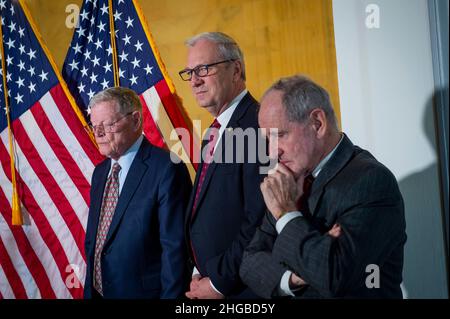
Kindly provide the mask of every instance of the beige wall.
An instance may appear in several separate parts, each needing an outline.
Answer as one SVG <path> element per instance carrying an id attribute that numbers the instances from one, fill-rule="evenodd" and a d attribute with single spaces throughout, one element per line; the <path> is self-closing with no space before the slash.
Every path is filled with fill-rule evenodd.
<path id="1" fill-rule="evenodd" d="M 279 77 L 300 73 L 305 73 L 329 90 L 336 110 L 339 111 L 339 104 L 332 10 L 331 0 L 188 0 L 141 0 L 139 1 L 163 60 L 179 96 L 183 99 L 184 105 L 191 119 L 200 119 L 205 121 L 202 126 L 208 125 L 212 117 L 204 110 L 199 108 L 191 95 L 188 83 L 181 81 L 177 72 L 185 67 L 187 51 L 183 43 L 188 38 L 203 31 L 222 31 L 232 36 L 242 47 L 246 60 L 248 88 L 258 100 L 265 89 Z M 60 70 L 74 31 L 65 26 L 65 21 L 68 14 L 65 10 L 68 4 L 77 4 L 81 6 L 82 0 L 25 0 Z"/>

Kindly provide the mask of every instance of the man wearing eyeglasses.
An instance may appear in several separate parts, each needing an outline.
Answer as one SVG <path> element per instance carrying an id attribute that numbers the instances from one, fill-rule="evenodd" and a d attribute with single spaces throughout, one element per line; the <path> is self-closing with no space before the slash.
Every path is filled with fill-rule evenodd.
<path id="1" fill-rule="evenodd" d="M 190 178 L 184 163 L 176 164 L 171 162 L 169 152 L 152 146 L 142 134 L 142 106 L 136 93 L 128 88 L 117 87 L 104 90 L 93 97 L 90 102 L 92 129 L 101 154 L 108 158 L 95 168 L 92 178 L 90 197 L 91 199 L 86 234 L 85 249 L 87 261 L 87 270 L 84 291 L 85 298 L 176 298 L 183 295 L 185 285 L 185 271 L 186 255 L 184 241 L 184 215 L 191 188 Z"/>
<path id="2" fill-rule="evenodd" d="M 257 102 L 246 89 L 244 59 L 240 48 L 232 38 L 220 32 L 212 32 L 198 35 L 187 41 L 188 51 L 187 67 L 179 73 L 182 79 L 188 82 L 199 105 L 204 108 L 214 117 L 214 121 L 204 138 L 202 145 L 202 161 L 199 165 L 186 216 L 186 238 L 193 273 L 189 291 L 185 294 L 190 299 L 248 298 L 257 297 L 242 282 L 239 277 L 239 267 L 244 249 L 251 239 L 262 219 L 265 209 L 264 202 L 258 188 L 264 176 L 259 173 L 259 162 L 251 162 L 233 143 L 229 144 L 225 136 L 237 129 L 248 129 L 257 131 Z M 217 155 L 219 148 L 225 160 L 230 153 L 238 156 L 243 155 L 244 161 L 217 161 Z"/>

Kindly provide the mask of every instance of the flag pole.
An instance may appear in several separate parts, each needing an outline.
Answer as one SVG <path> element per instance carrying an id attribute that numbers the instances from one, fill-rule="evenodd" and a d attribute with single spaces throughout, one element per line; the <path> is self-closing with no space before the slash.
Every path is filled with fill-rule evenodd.
<path id="1" fill-rule="evenodd" d="M 8 93 L 6 75 L 6 67 L 4 50 L 3 41 L 2 22 L 0 17 L 0 42 L 1 60 L 3 87 L 8 130 L 9 143 L 10 155 L 10 161 L 13 193 L 12 196 L 12 225 L 18 226 L 23 225 L 23 221 L 21 209 L 20 205 L 20 201 L 17 189 L 17 182 L 15 172 L 15 157 L 14 155 L 12 129 L 10 117 L 10 108 L 8 98 Z"/>
<path id="2" fill-rule="evenodd" d="M 114 86 L 117 87 L 120 85 L 119 72 L 118 62 L 117 57 L 117 52 L 115 38 L 114 20 L 112 4 L 112 0 L 108 0 L 109 17 L 110 29 L 110 35 L 112 51 L 113 68 Z"/>

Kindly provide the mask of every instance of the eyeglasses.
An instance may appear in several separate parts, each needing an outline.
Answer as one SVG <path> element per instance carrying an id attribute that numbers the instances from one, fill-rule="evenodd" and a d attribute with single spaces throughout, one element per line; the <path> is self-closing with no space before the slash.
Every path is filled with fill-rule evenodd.
<path id="1" fill-rule="evenodd" d="M 104 123 L 96 125 L 92 125 L 91 123 L 88 125 L 93 132 L 98 134 L 109 133 L 113 133 L 118 132 L 115 128 L 116 124 L 117 124 L 123 119 L 132 114 L 135 111 L 130 111 L 132 112 L 129 112 L 120 118 L 111 123 Z"/>
<path id="2" fill-rule="evenodd" d="M 209 72 L 209 68 L 216 65 L 224 63 L 231 62 L 235 61 L 235 59 L 227 59 L 229 60 L 225 60 L 209 64 L 199 65 L 192 69 L 185 69 L 179 72 L 179 74 L 182 80 L 186 81 L 190 81 L 192 78 L 192 72 L 193 74 L 194 72 L 197 77 L 205 77 L 207 76 Z"/>

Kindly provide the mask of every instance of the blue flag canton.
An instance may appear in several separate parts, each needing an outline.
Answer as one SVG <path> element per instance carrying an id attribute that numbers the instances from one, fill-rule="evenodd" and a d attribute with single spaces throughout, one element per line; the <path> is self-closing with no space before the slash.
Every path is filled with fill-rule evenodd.
<path id="1" fill-rule="evenodd" d="M 107 0 L 89 0 L 84 2 L 81 9 L 77 27 L 63 67 L 63 75 L 79 106 L 88 113 L 87 107 L 91 98 L 98 92 L 114 85 L 113 70 L 113 52 L 110 39 L 109 9 Z M 120 86 L 128 87 L 140 94 L 163 79 L 162 74 L 144 31 L 133 3 L 131 0 L 114 0 L 113 5 L 113 12 L 117 58 L 119 69 L 119 76 Z"/>
<path id="2" fill-rule="evenodd" d="M 18 2 L 19 1 L 12 1 L 0 0 L 0 11 L 3 36 L 3 45 L 5 57 L 7 89 L 8 91 L 11 120 L 12 122 L 19 117 L 38 101 L 42 96 L 58 83 L 58 80 L 25 15 Z M 0 64 L 0 104 L 2 109 L 0 111 L 0 132 L 4 130 L 7 125 L 6 112 L 6 105 L 4 99 L 3 70 Z"/>

